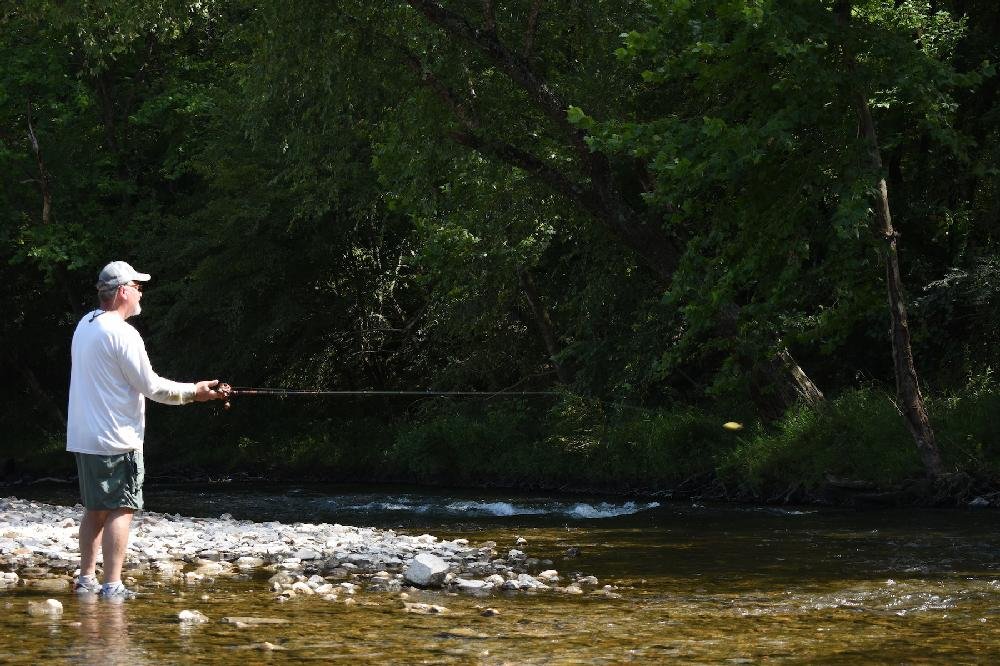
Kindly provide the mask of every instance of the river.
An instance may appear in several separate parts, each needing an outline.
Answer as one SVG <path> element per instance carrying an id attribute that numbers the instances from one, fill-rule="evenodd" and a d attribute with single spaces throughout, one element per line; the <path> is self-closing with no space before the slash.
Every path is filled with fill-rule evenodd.
<path id="1" fill-rule="evenodd" d="M 349 663 L 563 664 L 820 662 L 825 663 L 1000 663 L 1000 516 L 994 510 L 852 510 L 810 507 L 763 507 L 613 498 L 513 495 L 482 491 L 434 491 L 400 488 L 213 486 L 147 487 L 148 509 L 211 518 L 226 512 L 240 519 L 356 524 L 479 542 L 496 541 L 498 550 L 513 548 L 520 537 L 529 556 L 548 559 L 563 577 L 576 573 L 596 576 L 607 594 L 497 593 L 482 597 L 437 591 L 412 591 L 410 601 L 445 606 L 448 612 L 424 616 L 402 612 L 400 600 L 389 593 L 358 591 L 350 605 L 300 597 L 281 603 L 268 591 L 265 573 L 189 586 L 179 580 L 139 581 L 149 592 L 140 599 L 118 604 L 58 595 L 65 608 L 61 618 L 31 617 L 24 611 L 28 602 L 52 596 L 21 587 L 0 593 L 0 663 L 249 663 L 310 660 Z M 76 500 L 74 487 L 8 487 L 0 493 L 71 506 Z M 217 621 L 225 616 L 273 617 L 287 622 L 245 628 Z M 176 621 L 181 609 L 199 610 L 213 621 L 193 626 Z"/>

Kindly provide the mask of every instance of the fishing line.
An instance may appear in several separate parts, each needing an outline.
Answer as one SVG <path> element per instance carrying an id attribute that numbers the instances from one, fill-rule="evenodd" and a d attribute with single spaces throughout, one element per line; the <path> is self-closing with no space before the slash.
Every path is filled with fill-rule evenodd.
<path id="1" fill-rule="evenodd" d="M 294 397 L 337 397 L 398 396 L 421 397 L 479 397 L 487 399 L 502 396 L 554 396 L 560 393 L 553 391 L 430 391 L 406 390 L 313 390 L 258 387 L 245 387 L 231 386 L 228 390 L 224 406 L 227 410 L 230 406 L 229 398 L 243 396 Z"/>

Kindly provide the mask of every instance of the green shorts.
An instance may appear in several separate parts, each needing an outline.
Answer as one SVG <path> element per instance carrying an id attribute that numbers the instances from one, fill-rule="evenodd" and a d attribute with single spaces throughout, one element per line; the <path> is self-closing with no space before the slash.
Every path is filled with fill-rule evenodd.
<path id="1" fill-rule="evenodd" d="M 110 510 L 122 508 L 143 509 L 142 485 L 144 478 L 144 466 L 142 453 L 138 451 L 130 451 L 126 453 L 108 456 L 80 453 L 75 453 L 82 503 L 86 509 L 101 510 Z"/>

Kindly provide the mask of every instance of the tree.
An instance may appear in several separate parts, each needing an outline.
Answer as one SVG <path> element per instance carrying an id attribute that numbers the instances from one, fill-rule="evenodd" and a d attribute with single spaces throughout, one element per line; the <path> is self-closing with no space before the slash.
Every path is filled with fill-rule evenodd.
<path id="1" fill-rule="evenodd" d="M 282 3 L 269 13 L 269 24 L 282 41 L 295 34 L 296 53 L 291 53 L 275 40 L 269 40 L 265 97 L 290 100 L 287 116 L 298 119 L 326 112 L 335 118 L 350 103 L 350 115 L 378 126 L 395 121 L 384 118 L 385 110 L 357 97 L 357 91 L 378 82 L 385 92 L 374 97 L 401 100 L 392 105 L 412 123 L 421 122 L 425 136 L 441 136 L 494 162 L 517 170 L 599 224 L 606 234 L 631 250 L 653 277 L 650 288 L 661 291 L 673 280 L 687 237 L 662 227 L 662 214 L 677 209 L 670 201 L 654 208 L 644 204 L 642 179 L 631 159 L 617 164 L 587 141 L 588 127 L 578 105 L 592 105 L 611 114 L 634 114 L 635 91 L 627 70 L 616 63 L 611 52 L 622 22 L 642 20 L 648 15 L 645 2 L 613 2 L 575 7 L 555 15 L 539 2 L 516 3 L 499 15 L 493 3 L 484 3 L 476 12 L 447 6 L 428 0 L 377 6 L 342 4 L 335 11 L 305 3 Z M 790 386 L 790 390 L 776 391 L 771 398 L 821 400 L 822 395 L 780 343 L 769 362 L 750 355 L 772 386 Z M 287 74 L 304 56 L 312 66 L 290 81 Z M 444 148 L 424 146 L 420 152 L 441 155 Z M 400 162 L 412 164 L 412 157 L 399 155 Z M 404 153 L 412 145 L 393 147 Z M 425 186 L 422 194 L 433 200 Z"/>
<path id="2" fill-rule="evenodd" d="M 894 230 L 889 215 L 885 177 L 866 89 L 878 89 L 896 134 L 908 123 L 929 129 L 924 139 L 936 142 L 945 154 L 961 150 L 963 138 L 952 129 L 949 110 L 954 88 L 975 83 L 981 75 L 957 73 L 948 62 L 960 25 L 951 18 L 910 2 L 895 6 L 874 0 L 858 10 L 866 23 L 863 33 L 852 34 L 846 62 L 838 46 L 844 38 L 834 22 L 834 9 L 843 16 L 844 3 L 744 3 L 661 5 L 660 24 L 651 31 L 630 33 L 620 54 L 646 63 L 645 80 L 671 90 L 687 102 L 665 116 L 644 122 L 608 122 L 595 133 L 595 144 L 603 150 L 620 150 L 648 160 L 658 180 L 653 197 L 665 201 L 681 201 L 694 219 L 726 215 L 726 221 L 707 227 L 695 244 L 717 262 L 689 257 L 693 270 L 716 272 L 716 288 L 726 294 L 749 289 L 754 314 L 776 318 L 771 325 L 788 327 L 790 307 L 798 308 L 817 333 L 834 321 L 846 295 L 853 292 L 845 313 L 863 313 L 872 285 L 858 282 L 852 268 L 870 265 L 882 254 L 886 262 L 896 373 L 901 403 L 929 475 L 940 474 L 941 466 L 920 397 L 910 346 Z M 856 242 L 868 236 L 870 200 L 880 225 L 875 235 L 888 247 Z M 912 42 L 912 33 L 922 34 L 922 41 Z M 845 115 L 846 101 L 856 115 Z"/>

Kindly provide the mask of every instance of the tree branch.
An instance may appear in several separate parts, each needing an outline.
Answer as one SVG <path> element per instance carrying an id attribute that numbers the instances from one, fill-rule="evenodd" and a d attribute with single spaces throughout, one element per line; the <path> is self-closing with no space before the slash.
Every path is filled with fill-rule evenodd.
<path id="1" fill-rule="evenodd" d="M 496 28 L 495 5 L 495 0 L 483 0 L 483 31 L 489 33 L 496 33 Z"/>
<path id="2" fill-rule="evenodd" d="M 49 175 L 45 167 L 41 153 L 39 143 L 32 124 L 32 104 L 30 98 L 27 105 L 27 116 L 28 136 L 34 153 L 39 174 L 38 180 L 43 200 L 41 218 L 42 225 L 48 225 L 51 220 L 51 208 L 52 200 Z"/>
<path id="3" fill-rule="evenodd" d="M 419 78 L 424 85 L 432 90 L 435 94 L 454 114 L 461 124 L 469 130 L 479 130 L 480 124 L 474 113 L 463 104 L 460 98 L 428 69 L 424 65 L 417 55 L 405 47 L 398 44 L 394 46 L 399 52 L 404 62 Z"/>
<path id="4" fill-rule="evenodd" d="M 554 190 L 593 213 L 600 213 L 596 196 L 591 191 L 572 180 L 563 173 L 530 153 L 510 144 L 490 140 L 469 132 L 455 132 L 450 135 L 453 140 L 486 156 L 495 158 L 533 174 Z"/>
<path id="5" fill-rule="evenodd" d="M 408 4 L 452 37 L 463 39 L 482 52 L 516 84 L 520 87 L 543 113 L 568 136 L 590 185 L 584 187 L 540 159 L 511 145 L 488 141 L 478 132 L 466 131 L 453 136 L 458 142 L 532 173 L 558 192 L 575 202 L 601 222 L 642 258 L 643 262 L 668 283 L 679 264 L 680 248 L 655 224 L 647 224 L 622 199 L 615 186 L 610 164 L 605 155 L 591 151 L 584 139 L 585 133 L 568 121 L 566 103 L 539 77 L 533 72 L 524 58 L 511 52 L 493 33 L 476 28 L 464 17 L 444 7 L 434 0 L 407 0 Z"/>
<path id="6" fill-rule="evenodd" d="M 542 0 L 534 0 L 529 13 L 528 21 L 525 33 L 522 51 L 522 58 L 526 61 L 530 61 L 533 49 L 535 35 L 536 35 Z"/>
<path id="7" fill-rule="evenodd" d="M 463 17 L 445 8 L 433 0 L 407 0 L 407 3 L 433 23 L 452 35 L 459 37 L 471 43 L 486 53 L 498 67 L 522 88 L 542 110 L 547 116 L 572 135 L 585 147 L 581 132 L 568 122 L 566 115 L 567 105 L 548 85 L 534 74 L 523 59 L 510 51 L 500 42 L 495 33 L 475 28 Z"/>

